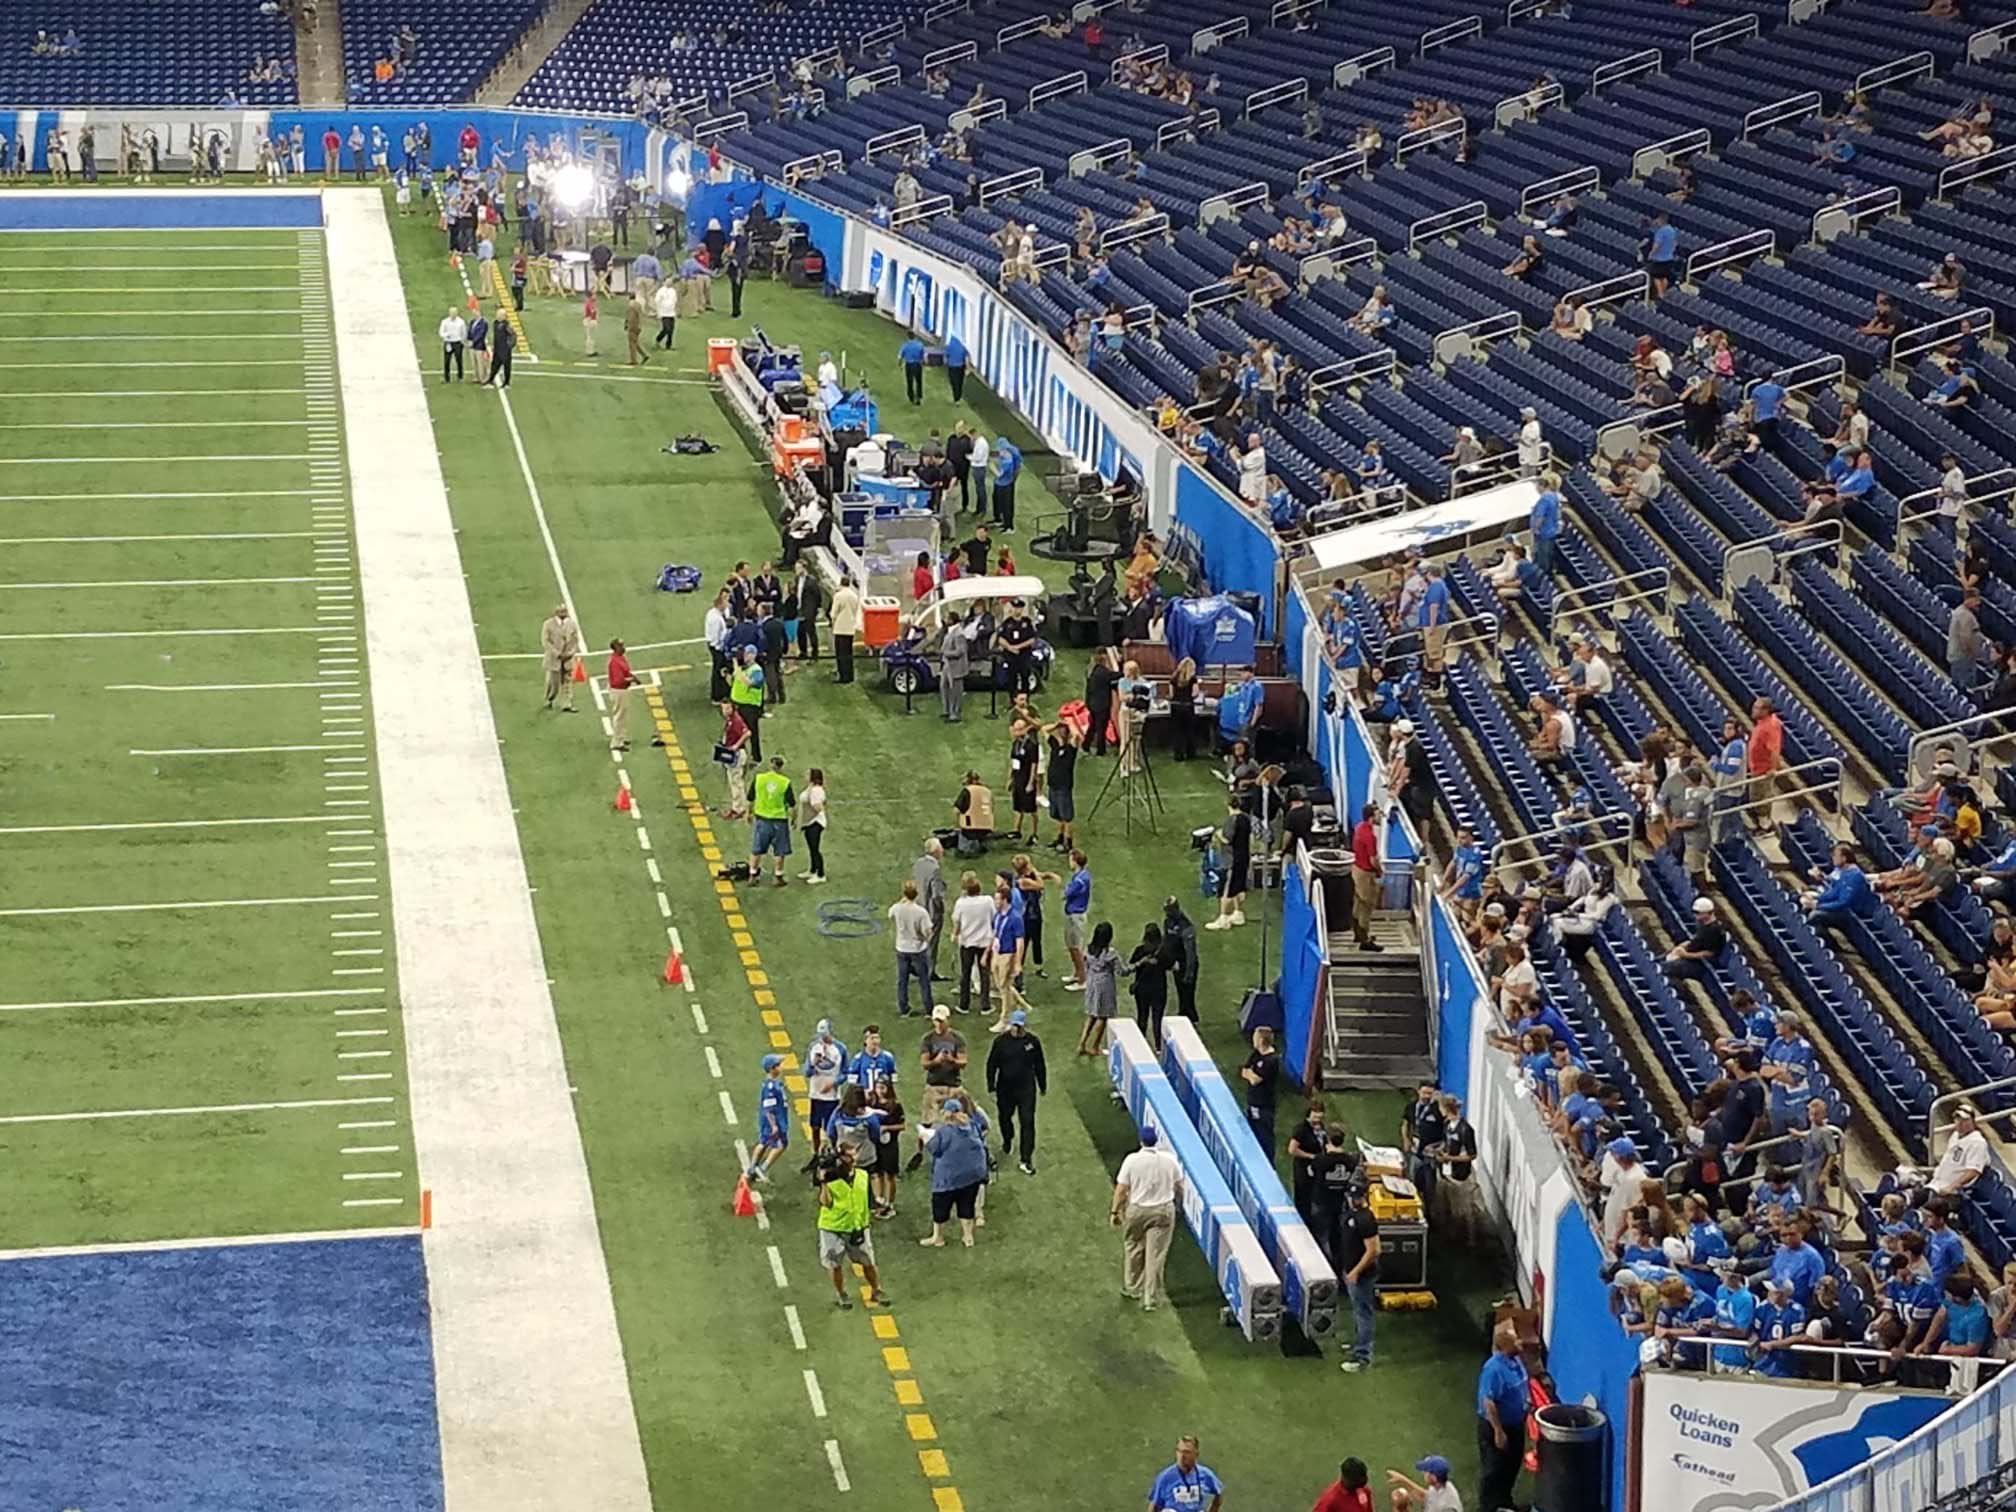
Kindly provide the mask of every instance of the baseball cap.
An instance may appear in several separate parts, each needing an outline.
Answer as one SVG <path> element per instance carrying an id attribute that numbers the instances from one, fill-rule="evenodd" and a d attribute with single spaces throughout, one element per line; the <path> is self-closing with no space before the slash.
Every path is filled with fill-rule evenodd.
<path id="1" fill-rule="evenodd" d="M 830 1035 L 833 1031 L 830 1019 L 821 1018 L 815 1028 L 815 1035 L 822 1036 Z"/>
<path id="2" fill-rule="evenodd" d="M 1420 1473 L 1437 1477 L 1446 1481 L 1451 1476 L 1451 1465 L 1448 1459 L 1439 1455 L 1430 1455 L 1415 1462 L 1415 1469 Z"/>
<path id="3" fill-rule="evenodd" d="M 1607 1148 L 1610 1154 L 1621 1160 L 1637 1158 L 1638 1151 L 1634 1141 L 1627 1137 L 1620 1137 L 1611 1141 Z"/>
<path id="4" fill-rule="evenodd" d="M 763 1057 L 762 1068 L 766 1073 L 778 1069 L 783 1063 L 783 1056 L 773 1053 Z"/>
<path id="5" fill-rule="evenodd" d="M 955 1113 L 964 1111 L 964 1104 L 962 1100 L 956 1097 L 947 1099 L 942 1106 L 942 1110 L 947 1113 Z"/>
<path id="6" fill-rule="evenodd" d="M 1621 1267 L 1613 1273 L 1610 1284 L 1614 1288 L 1622 1288 L 1640 1285 L 1640 1278 L 1636 1271 L 1627 1267 Z"/>
<path id="7" fill-rule="evenodd" d="M 1692 911 L 1697 914 L 1709 914 L 1714 912 L 1715 906 L 1713 900 L 1703 896 L 1697 896 L 1692 906 Z"/>
<path id="8" fill-rule="evenodd" d="M 1411 734 L 1414 730 L 1413 721 L 1404 718 L 1394 722 L 1393 729 L 1399 734 Z"/>
<path id="9" fill-rule="evenodd" d="M 1027 1022 L 1027 1013 L 1022 1010 L 1015 1010 L 1010 1015 L 1008 1021 L 1011 1026 L 1025 1026 Z"/>
<path id="10" fill-rule="evenodd" d="M 931 1017 L 936 1020 L 949 1018 L 950 1012 L 949 1004 L 935 1004 L 931 1012 Z"/>
<path id="11" fill-rule="evenodd" d="M 1970 1104 L 1962 1104 L 1955 1109 L 1955 1118 L 1978 1119 L 1977 1110 Z"/>
<path id="12" fill-rule="evenodd" d="M 1159 1139 L 1159 1131 L 1154 1125 L 1147 1125 L 1140 1132 L 1140 1139 L 1142 1144 L 1146 1146 L 1152 1146 L 1157 1144 Z"/>
<path id="13" fill-rule="evenodd" d="M 1486 917 L 1502 919 L 1506 916 L 1506 910 L 1503 904 L 1499 902 L 1493 902 L 1485 906 L 1484 913 Z"/>

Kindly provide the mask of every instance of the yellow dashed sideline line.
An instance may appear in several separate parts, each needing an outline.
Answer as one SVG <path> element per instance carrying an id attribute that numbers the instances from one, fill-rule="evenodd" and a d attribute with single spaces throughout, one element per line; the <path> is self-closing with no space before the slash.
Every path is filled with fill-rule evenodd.
<path id="1" fill-rule="evenodd" d="M 780 1012 L 735 883 L 716 877 L 713 883 L 731 943 L 735 946 L 769 1043 L 783 1054 L 786 1087 L 793 1095 L 801 1132 L 809 1143 L 809 1097 L 783 1016 Z M 938 1426 L 925 1408 L 925 1397 L 893 1311 L 884 1309 L 866 1313 L 909 1439 L 917 1445 L 936 1445 Z M 705 861 L 718 865 L 722 855 L 708 810 L 695 783 L 659 688 L 647 685 L 642 691 L 681 801 Z M 918 1469 L 930 1484 L 935 1512 L 965 1512 L 945 1451 L 934 1446 L 917 1449 Z M 863 1283 L 860 1288 L 862 1301 L 868 1304 L 870 1289 Z"/>
<path id="2" fill-rule="evenodd" d="M 496 263 L 493 257 L 493 292 L 490 297 L 494 299 L 517 337 L 519 351 L 531 358 L 533 349 L 514 300 L 509 293 L 508 280 L 496 270 Z M 472 300 L 478 300 L 464 263 L 463 253 L 451 252 L 449 258 L 451 267 L 457 272 L 467 296 Z M 446 202 L 437 178 L 434 189 L 436 202 L 444 215 L 446 211 Z"/>

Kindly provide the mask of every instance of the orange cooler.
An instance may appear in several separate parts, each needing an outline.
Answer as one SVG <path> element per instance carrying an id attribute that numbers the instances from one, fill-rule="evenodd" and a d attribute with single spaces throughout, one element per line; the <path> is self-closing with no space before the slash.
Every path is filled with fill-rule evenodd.
<path id="1" fill-rule="evenodd" d="M 866 648 L 877 649 L 895 641 L 900 633 L 900 599 L 888 596 L 870 596 L 863 599 L 863 641 Z"/>

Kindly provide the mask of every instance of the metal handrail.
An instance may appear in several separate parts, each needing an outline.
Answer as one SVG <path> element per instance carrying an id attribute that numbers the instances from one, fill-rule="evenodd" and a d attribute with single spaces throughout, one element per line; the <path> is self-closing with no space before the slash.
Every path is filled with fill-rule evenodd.
<path id="1" fill-rule="evenodd" d="M 1388 375 L 1397 367 L 1397 354 L 1390 349 L 1382 349 L 1316 368 L 1308 376 L 1311 393 L 1321 394 L 1350 381 Z"/>
<path id="2" fill-rule="evenodd" d="M 1308 11 L 1326 8 L 1330 0 L 1276 0 L 1270 11 L 1269 25 L 1279 27 L 1287 20 Z"/>
<path id="3" fill-rule="evenodd" d="M 748 128 L 751 119 L 747 112 L 737 111 L 726 113 L 697 123 L 693 129 L 692 136 L 695 143 L 700 144 L 717 137 Z"/>
<path id="4" fill-rule="evenodd" d="M 1969 36 L 1966 46 L 1966 60 L 1970 63 L 1985 63 L 2006 51 L 2016 39 L 2016 19 L 1976 30 Z"/>
<path id="5" fill-rule="evenodd" d="M 1690 35 L 1688 43 L 1688 55 L 1690 62 L 1698 59 L 1701 53 L 1721 44 L 1756 37 L 1759 32 L 1759 23 L 1755 14 L 1745 14 L 1699 29 Z"/>
<path id="6" fill-rule="evenodd" d="M 1632 178 L 1640 180 L 1681 158 L 1709 150 L 1713 144 L 1712 134 L 1705 128 L 1696 128 L 1635 149 L 1632 160 Z"/>
<path id="7" fill-rule="evenodd" d="M 926 73 L 953 63 L 977 60 L 978 48 L 976 41 L 967 40 L 936 49 L 924 55 L 920 63 L 920 70 Z"/>
<path id="8" fill-rule="evenodd" d="M 1725 600 L 1733 598 L 1737 586 L 1733 581 L 1733 567 L 1740 554 L 1784 542 L 1784 549 L 1770 552 L 1775 569 L 1798 557 L 1820 554 L 1831 549 L 1835 553 L 1837 566 L 1845 541 L 1844 523 L 1839 519 L 1819 521 L 1812 525 L 1792 524 L 1766 535 L 1730 544 L 1724 548 L 1722 555 L 1721 594 Z"/>
<path id="9" fill-rule="evenodd" d="M 1298 285 L 1304 288 L 1323 278 L 1336 277 L 1340 269 L 1361 262 L 1376 260 L 1380 254 L 1376 241 L 1368 237 L 1353 240 L 1321 252 L 1310 254 L 1302 258 L 1298 266 Z"/>
<path id="10" fill-rule="evenodd" d="M 1486 866 L 1494 874 L 1502 870 L 1518 872 L 1546 862 L 1540 852 L 1565 839 L 1574 841 L 1580 854 L 1588 854 L 1624 846 L 1627 858 L 1633 838 L 1629 816 L 1621 813 L 1593 815 L 1588 819 L 1503 838 L 1492 850 Z M 1532 847 L 1536 853 L 1522 862 L 1509 862 L 1504 859 L 1506 851 Z M 1608 829 L 1619 824 L 1624 825 L 1621 833 L 1605 834 L 1597 838 L 1588 838 L 1591 828 Z"/>
<path id="11" fill-rule="evenodd" d="M 1934 54 L 1928 50 L 1907 54 L 1864 70 L 1857 76 L 1853 87 L 1855 92 L 1860 93 L 1917 78 L 1935 76 L 1937 64 Z"/>
<path id="12" fill-rule="evenodd" d="M 1203 309 L 1226 303 L 1235 302 L 1244 296 L 1244 290 L 1240 285 L 1228 280 L 1220 280 L 1189 292 L 1187 299 L 1187 314 L 1193 316 Z"/>
<path id="13" fill-rule="evenodd" d="M 1815 212 L 1811 220 L 1810 240 L 1816 244 L 1833 240 L 1844 232 L 1856 229 L 1863 220 L 1902 212 L 1903 205 L 1901 188 L 1893 185 L 1867 191 L 1823 206 Z"/>
<path id="14" fill-rule="evenodd" d="M 1740 1154 L 1747 1157 L 1767 1150 L 1804 1143 L 1805 1134 L 1804 1130 L 1780 1135 L 1776 1135 L 1764 1140 L 1741 1145 Z M 1683 1180 L 1689 1161 L 1683 1160 L 1669 1164 L 1664 1170 L 1662 1179 L 1671 1188 Z M 1726 1179 L 1722 1186 L 1747 1186 L 1763 1178 L 1754 1172 L 1749 1175 Z M 1828 1125 L 1837 1132 L 1841 1132 L 1836 1126 Z"/>
<path id="15" fill-rule="evenodd" d="M 1525 334 L 1524 314 L 1515 310 L 1506 310 L 1438 332 L 1431 341 L 1431 350 L 1439 351 L 1444 342 L 1452 338 L 1463 337 L 1474 343 L 1520 337 Z"/>
<path id="16" fill-rule="evenodd" d="M 881 153 L 922 146 L 927 139 L 924 127 L 920 124 L 913 124 L 870 137 L 864 145 L 863 160 L 871 162 Z"/>
<path id="17" fill-rule="evenodd" d="M 1642 268 L 1625 274 L 1606 279 L 1568 291 L 1562 298 L 1578 300 L 1585 306 L 1594 306 L 1634 298 L 1646 298 L 1649 294 L 1650 275 Z"/>
<path id="18" fill-rule="evenodd" d="M 1746 114 L 1743 121 L 1742 140 L 1748 142 L 1755 134 L 1779 124 L 1819 114 L 1824 107 L 1823 99 L 1817 91 L 1805 91 L 1757 108 Z"/>
<path id="19" fill-rule="evenodd" d="M 1699 249 L 1688 255 L 1685 272 L 1685 282 L 1694 283 L 1702 273 L 1756 257 L 1774 255 L 1777 248 L 1777 232 L 1768 228 L 1761 229 Z"/>
<path id="20" fill-rule="evenodd" d="M 1675 404 L 1626 414 L 1596 429 L 1595 442 L 1599 454 L 1613 457 L 1636 448 L 1646 436 L 1662 436 L 1683 429 L 1685 421 L 1684 408 Z"/>
<path id="21" fill-rule="evenodd" d="M 908 27 L 904 20 L 896 19 L 866 30 L 857 39 L 857 54 L 863 54 L 885 43 L 892 42 L 906 34 Z"/>
<path id="22" fill-rule="evenodd" d="M 2000 720 L 2016 718 L 2016 710 L 1987 710 L 1987 711 L 1913 734 L 1907 749 L 1907 772 L 1925 770 L 1924 753 L 1950 747 L 1954 742 L 1953 738 L 1965 731 Z M 2016 735 L 2016 727 L 1993 734 L 1963 739 L 1960 743 L 1970 756 Z M 1975 769 L 1970 760 L 1969 769 Z"/>
<path id="23" fill-rule="evenodd" d="M 898 67 L 890 65 L 849 76 L 847 80 L 847 92 L 850 99 L 857 97 L 900 82 L 902 73 Z"/>
<path id="24" fill-rule="evenodd" d="M 1242 120 L 1250 120 L 1260 111 L 1293 101 L 1306 100 L 1310 91 L 1307 79 L 1296 78 L 1254 91 L 1245 96 L 1241 116 Z"/>
<path id="25" fill-rule="evenodd" d="M 1892 1358 L 1890 1351 L 1863 1346 L 1790 1343 L 1782 1351 L 1806 1359 L 1825 1357 L 1833 1360 L 1832 1385 L 1861 1384 L 1844 1380 L 1841 1364 L 1845 1359 L 1889 1363 Z M 1955 1390 L 1951 1380 L 1957 1373 L 1991 1379 L 2005 1371 L 2010 1362 L 1983 1356 L 1968 1357 L 1912 1354 L 1908 1357 L 1915 1365 L 1945 1365 L 1949 1378 L 1947 1390 Z M 1708 1365 L 1701 1370 L 1660 1367 L 1679 1374 L 1749 1373 L 1748 1363 L 1742 1366 L 1718 1365 L 1713 1350 L 1744 1347 L 1748 1341 L 1734 1336 L 1689 1334 L 1672 1338 L 1671 1343 L 1696 1345 L 1708 1350 Z"/>
<path id="26" fill-rule="evenodd" d="M 776 72 L 772 70 L 750 75 L 731 83 L 725 92 L 724 99 L 729 104 L 746 95 L 760 93 L 776 83 Z"/>
<path id="27" fill-rule="evenodd" d="M 1972 334 L 1983 340 L 1995 336 L 1996 314 L 1990 307 L 1980 306 L 1898 333 L 1892 340 L 1887 367 L 1894 373 L 1906 360 L 1937 349 L 1956 337 Z"/>
<path id="28" fill-rule="evenodd" d="M 791 160 L 783 165 L 782 175 L 787 187 L 794 187 L 801 180 L 808 177 L 816 177 L 826 172 L 836 172 L 844 168 L 844 160 L 838 151 L 830 149 Z"/>
<path id="29" fill-rule="evenodd" d="M 1563 194 L 1585 194 L 1601 187 L 1601 170 L 1593 164 L 1579 167 L 1528 184 L 1521 191 L 1519 209 L 1522 217 L 1530 216 L 1536 204 L 1556 198 Z"/>
<path id="30" fill-rule="evenodd" d="M 1553 594 L 1547 618 L 1547 633 L 1552 639 L 1569 612 L 1563 607 L 1577 600 L 1589 599 L 1589 614 L 1599 610 L 1611 610 L 1621 604 L 1649 602 L 1664 606 L 1671 594 L 1671 570 L 1664 567 L 1656 567 L 1614 577 L 1597 583 L 1557 590 Z M 1644 586 L 1597 600 L 1595 596 L 1601 591 L 1639 582 L 1645 579 Z"/>
<path id="31" fill-rule="evenodd" d="M 1306 163 L 1297 172 L 1297 189 L 1299 193 L 1314 183 L 1325 182 L 1348 173 L 1362 171 L 1366 165 L 1366 154 L 1353 147 Z"/>
<path id="32" fill-rule="evenodd" d="M 1031 167 L 985 180 L 979 186 L 979 202 L 983 207 L 998 199 L 1018 195 L 1031 190 L 1041 191 L 1046 183 L 1042 168 Z"/>
<path id="33" fill-rule="evenodd" d="M 1089 91 L 1089 78 L 1082 69 L 1052 78 L 1031 88 L 1027 96 L 1027 107 L 1032 110 L 1050 100 Z"/>
<path id="34" fill-rule="evenodd" d="M 1099 249 L 1101 253 L 1115 247 L 1125 246 L 1155 236 L 1168 234 L 1169 220 L 1166 214 L 1158 212 L 1151 215 L 1130 220 L 1105 229 L 1100 236 Z"/>
<path id="35" fill-rule="evenodd" d="M 1128 157 L 1134 150 L 1134 143 L 1128 138 L 1121 136 L 1072 153 L 1067 162 L 1068 175 L 1075 178 L 1104 167 L 1106 163 Z"/>
<path id="36" fill-rule="evenodd" d="M 955 131 L 970 131 L 995 120 L 1003 119 L 1009 114 L 1006 101 L 997 95 L 950 112 L 947 125 Z"/>
<path id="37" fill-rule="evenodd" d="M 1417 219 L 1409 226 L 1408 247 L 1409 252 L 1416 250 L 1422 241 L 1436 236 L 1455 234 L 1475 226 L 1489 223 L 1489 206 L 1480 200 Z"/>
<path id="38" fill-rule="evenodd" d="M 927 26 L 952 15 L 971 10 L 971 0 L 936 0 L 936 2 L 926 7 L 921 16 L 921 25 Z"/>
<path id="39" fill-rule="evenodd" d="M 1934 198 L 1943 204 L 1952 188 L 2006 171 L 2016 166 L 2016 143 L 1998 148 L 1974 158 L 1961 160 L 1941 170 L 1936 183 Z"/>
<path id="40" fill-rule="evenodd" d="M 1718 804 L 1715 810 L 1715 818 L 1718 825 L 1734 817 L 1760 810 L 1769 813 L 1779 802 L 1819 794 L 1832 794 L 1829 807 L 1838 808 L 1842 805 L 1846 776 L 1845 763 L 1842 758 L 1826 756 L 1792 767 L 1778 769 L 1773 775 L 1780 783 L 1785 778 L 1822 768 L 1832 768 L 1832 781 L 1817 780 L 1788 790 L 1779 785 L 1772 793 L 1759 798 L 1725 806 Z"/>
<path id="41" fill-rule="evenodd" d="M 1506 451 L 1480 458 L 1477 462 L 1450 466 L 1449 501 L 1470 494 L 1517 480 L 1523 471 L 1516 451 Z M 1540 469 L 1543 474 L 1552 468 L 1553 452 L 1551 444 L 1543 441 Z"/>
<path id="42" fill-rule="evenodd" d="M 1943 498 L 1943 487 L 1935 486 L 1906 496 L 1899 500 L 1896 546 L 1902 547 L 1904 529 L 1926 519 L 1938 517 L 1943 513 L 1936 505 L 1930 509 L 1912 510 L 1908 507 L 1925 500 Z M 2016 495 L 2016 480 L 1978 495 L 1973 485 L 2000 479 L 2016 479 L 2016 467 L 2005 467 L 1981 473 L 1966 479 L 1968 506 L 1989 503 Z"/>
<path id="43" fill-rule="evenodd" d="M 1460 141 L 1468 137 L 1468 120 L 1460 116 L 1454 120 L 1440 122 L 1405 133 L 1395 143 L 1392 156 L 1396 164 L 1414 153 L 1453 139 Z"/>
<path id="44" fill-rule="evenodd" d="M 1215 108 L 1210 108 L 1189 117 L 1166 123 L 1157 129 L 1156 144 L 1157 149 L 1165 148 L 1172 142 L 1182 140 L 1195 140 L 1202 132 L 1218 130 L 1221 123 L 1220 112 Z"/>
<path id="45" fill-rule="evenodd" d="M 922 197 L 910 205 L 898 207 L 890 213 L 889 225 L 891 230 L 953 212 L 955 205 L 949 194 Z"/>
<path id="46" fill-rule="evenodd" d="M 1774 371 L 1769 377 L 1788 392 L 1803 392 L 1815 388 L 1838 384 L 1846 379 L 1845 361 L 1840 354 L 1830 354 Z M 1744 396 L 1747 400 L 1762 379 L 1751 379 L 1744 386 Z"/>
<path id="47" fill-rule="evenodd" d="M 1550 83 L 1502 99 L 1493 107 L 1493 123 L 1501 130 L 1535 117 L 1544 109 L 1565 103 L 1565 92 L 1559 83 Z"/>
<path id="48" fill-rule="evenodd" d="M 1421 36 L 1417 45 L 1417 56 L 1424 57 L 1435 49 L 1481 35 L 1485 29 L 1481 16 L 1471 15 L 1432 29 Z"/>
<path id="49" fill-rule="evenodd" d="M 1994 1112 L 1985 1112 L 1979 1109 L 1978 1100 L 1984 1093 L 2016 1087 L 2016 1075 L 1995 1080 L 1936 1097 L 1928 1114 L 1928 1147 L 1937 1135 L 1952 1132 L 1956 1124 L 1940 1122 L 1942 1107 L 1973 1103 L 1977 1110 L 1977 1123 L 2016 1116 L 2016 1101 L 2012 1101 L 2009 1106 Z"/>
<path id="50" fill-rule="evenodd" d="M 1259 180 L 1226 192 L 1208 197 L 1199 203 L 1198 226 L 1207 227 L 1218 219 L 1235 218 L 1242 211 L 1255 205 L 1265 205 L 1269 196 L 1268 185 Z"/>
<path id="51" fill-rule="evenodd" d="M 1250 21 L 1242 16 L 1196 30 L 1191 37 L 1191 54 L 1201 55 L 1230 40 L 1250 35 Z"/>
<path id="52" fill-rule="evenodd" d="M 1109 69 L 1109 82 L 1117 82 L 1125 65 L 1138 62 L 1147 65 L 1163 64 L 1169 62 L 1170 50 L 1166 44 L 1156 44 L 1122 54 L 1115 58 Z"/>
<path id="53" fill-rule="evenodd" d="M 1047 14 L 1036 14 L 998 29 L 995 35 L 995 43 L 997 51 L 1004 49 L 1011 42 L 1043 31 L 1049 20 Z"/>
<path id="54" fill-rule="evenodd" d="M 1523 17 L 1543 11 L 1552 0 L 1508 0 L 1505 10 L 1505 22 L 1508 27 Z"/>
<path id="55" fill-rule="evenodd" d="M 801 63 L 806 64 L 815 71 L 822 66 L 838 67 L 845 63 L 844 55 L 839 45 L 830 45 L 824 48 L 812 50 L 792 60 L 793 70 Z"/>
<path id="56" fill-rule="evenodd" d="M 1397 55 L 1391 46 L 1366 51 L 1338 62 L 1332 69 L 1332 88 L 1344 88 L 1382 69 L 1389 70 L 1397 67 Z"/>
<path id="57" fill-rule="evenodd" d="M 1599 93 L 1603 87 L 1646 73 L 1663 73 L 1663 51 L 1653 48 L 1640 51 L 1598 66 L 1591 72 L 1590 89 L 1591 94 Z"/>

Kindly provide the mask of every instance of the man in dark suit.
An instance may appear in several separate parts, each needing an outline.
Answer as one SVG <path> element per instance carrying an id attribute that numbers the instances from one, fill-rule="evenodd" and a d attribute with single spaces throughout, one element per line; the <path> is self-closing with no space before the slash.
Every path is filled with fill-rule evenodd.
<path id="1" fill-rule="evenodd" d="M 823 606 L 823 596 L 816 576 L 801 565 L 795 569 L 793 578 L 786 588 L 784 615 L 787 621 L 796 621 L 796 649 L 800 660 L 817 659 L 820 653 L 818 618 Z"/>

